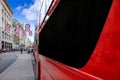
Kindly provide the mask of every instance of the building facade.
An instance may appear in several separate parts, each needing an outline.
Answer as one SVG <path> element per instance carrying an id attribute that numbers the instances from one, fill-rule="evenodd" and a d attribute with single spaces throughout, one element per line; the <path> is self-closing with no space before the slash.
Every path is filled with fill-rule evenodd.
<path id="1" fill-rule="evenodd" d="M 24 49 L 25 45 L 25 40 L 26 36 L 23 32 L 24 30 L 23 26 L 24 28 L 24 22 L 20 21 L 20 36 L 19 34 L 20 42 L 20 47 L 23 47 Z"/>
<path id="2" fill-rule="evenodd" d="M 13 36 L 12 31 L 13 33 L 12 20 L 12 15 L 13 13 L 6 0 L 0 0 L 0 49 L 5 49 L 3 48 L 8 49 L 12 49 L 13 45 Z M 6 24 L 9 24 L 10 26 L 9 32 L 6 32 L 5 29 Z"/>
<path id="3" fill-rule="evenodd" d="M 19 21 L 13 18 L 12 22 L 13 28 L 13 47 L 14 49 L 18 49 L 19 47 L 20 42 L 19 35 L 17 36 L 15 32 L 16 26 L 18 23 L 19 25 Z"/>
<path id="4" fill-rule="evenodd" d="M 23 26 L 24 28 L 24 22 L 16 20 L 17 19 L 13 19 L 13 23 L 11 24 L 13 24 L 14 32 L 13 33 L 14 37 L 13 41 L 14 45 L 14 49 L 17 49 L 22 47 L 23 48 L 27 47 L 25 46 L 26 44 L 26 40 L 27 36 L 23 33 L 24 29 Z M 16 25 L 19 25 L 19 30 L 20 30 L 18 35 L 16 35 L 15 31 L 16 33 Z"/>

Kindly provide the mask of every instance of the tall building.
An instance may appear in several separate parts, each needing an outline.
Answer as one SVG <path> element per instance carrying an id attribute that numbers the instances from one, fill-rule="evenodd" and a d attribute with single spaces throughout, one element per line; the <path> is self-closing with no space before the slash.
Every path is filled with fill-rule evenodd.
<path id="1" fill-rule="evenodd" d="M 26 35 L 23 34 L 24 28 L 23 29 L 24 25 L 24 22 L 20 21 L 19 20 L 20 24 L 20 36 L 19 34 L 20 42 L 20 47 L 25 47 L 25 39 Z"/>
<path id="2" fill-rule="evenodd" d="M 14 29 L 13 33 L 14 37 L 13 41 L 14 45 L 13 45 L 15 49 L 17 49 L 23 47 L 24 48 L 25 47 L 25 43 L 27 36 L 23 33 L 24 29 L 23 26 L 24 28 L 24 22 L 16 20 L 17 19 L 13 19 L 13 24 L 12 22 L 13 26 L 13 30 Z M 18 35 L 17 36 L 15 32 L 16 30 L 16 25 L 19 25 L 19 28 L 20 30 Z"/>
<path id="3" fill-rule="evenodd" d="M 20 42 L 19 35 L 18 37 L 15 33 L 16 25 L 19 24 L 18 20 L 14 19 L 12 20 L 13 32 L 13 47 L 14 49 L 18 49 L 19 47 Z"/>
<path id="4" fill-rule="evenodd" d="M 13 46 L 13 37 L 12 33 L 13 29 L 12 24 L 12 15 L 13 13 L 11 9 L 6 0 L 0 0 L 0 49 L 5 49 L 3 48 L 11 49 Z M 9 24 L 10 25 L 10 29 L 9 32 L 6 32 L 5 29 L 6 24 Z"/>

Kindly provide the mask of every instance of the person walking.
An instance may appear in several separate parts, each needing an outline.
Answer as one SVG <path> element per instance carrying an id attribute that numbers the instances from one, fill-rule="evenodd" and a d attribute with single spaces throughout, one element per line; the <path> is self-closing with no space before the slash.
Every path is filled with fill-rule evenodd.
<path id="1" fill-rule="evenodd" d="M 21 47 L 21 55 L 23 50 Z"/>

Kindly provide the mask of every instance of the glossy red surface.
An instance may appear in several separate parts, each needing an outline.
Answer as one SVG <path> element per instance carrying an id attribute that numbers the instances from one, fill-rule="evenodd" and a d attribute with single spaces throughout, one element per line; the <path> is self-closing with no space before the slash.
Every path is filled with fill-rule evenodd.
<path id="1" fill-rule="evenodd" d="M 78 69 L 73 68 L 69 66 L 63 64 L 51 59 L 41 55 L 39 55 L 40 59 L 40 61 L 41 65 L 40 63 L 41 69 L 40 70 L 41 74 L 38 74 L 41 76 L 40 80 L 87 80 L 85 79 L 90 80 L 101 80 L 101 79 L 97 77 L 82 71 L 81 71 Z"/>
<path id="2" fill-rule="evenodd" d="M 120 80 L 120 68 L 119 70 L 120 66 L 120 0 L 113 0 L 113 2 L 108 16 L 102 32 L 98 42 L 92 56 L 91 57 L 88 62 L 86 66 L 80 69 L 81 70 L 82 70 L 91 74 L 99 77 L 105 80 Z"/>
<path id="3" fill-rule="evenodd" d="M 102 79 L 107 80 L 120 80 L 120 68 L 119 70 L 120 64 L 120 0 L 113 0 L 113 2 L 108 16 L 102 32 L 100 36 L 99 40 L 93 53 L 87 64 L 82 68 L 79 69 L 79 70 L 66 65 L 60 63 L 54 60 L 48 58 L 41 55 L 39 55 L 40 63 L 40 64 L 38 63 L 39 61 L 36 55 L 37 65 L 37 66 L 39 65 L 38 69 L 37 67 L 39 78 L 39 80 L 85 80 L 98 80 Z M 50 9 L 50 13 L 51 11 L 53 9 Z M 40 30 L 39 31 L 40 33 Z"/>

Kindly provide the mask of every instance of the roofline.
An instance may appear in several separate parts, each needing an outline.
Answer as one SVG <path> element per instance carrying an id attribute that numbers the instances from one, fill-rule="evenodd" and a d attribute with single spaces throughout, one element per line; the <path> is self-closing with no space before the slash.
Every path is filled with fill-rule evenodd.
<path id="1" fill-rule="evenodd" d="M 7 6 L 11 13 L 12 15 L 13 13 L 13 12 L 8 3 L 6 0 L 3 0 Z"/>

